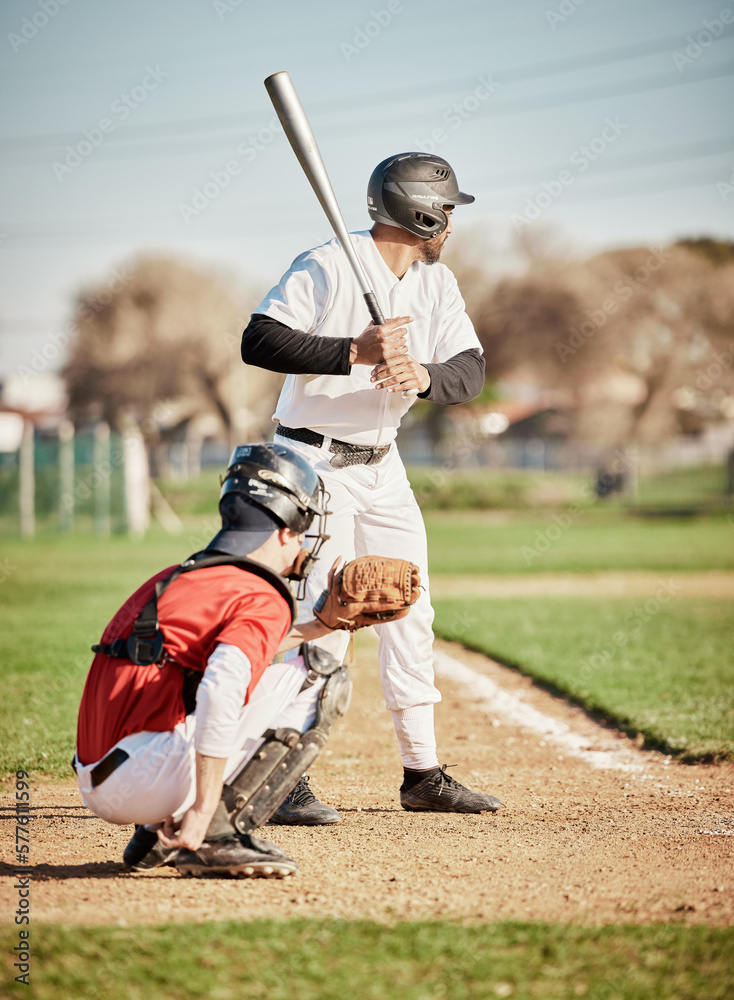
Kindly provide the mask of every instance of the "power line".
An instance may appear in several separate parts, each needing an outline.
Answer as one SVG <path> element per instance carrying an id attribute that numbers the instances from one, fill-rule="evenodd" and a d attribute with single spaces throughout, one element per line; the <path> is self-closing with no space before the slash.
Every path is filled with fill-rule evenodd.
<path id="1" fill-rule="evenodd" d="M 500 86 L 637 59 L 665 52 L 682 44 L 678 35 L 658 40 L 652 40 L 621 46 L 595 53 L 548 61 L 531 66 L 497 73 L 497 81 Z M 225 114 L 193 119 L 125 127 L 124 131 L 111 134 L 105 141 L 106 150 L 137 141 L 158 142 L 176 138 L 197 137 L 207 133 L 236 128 L 241 131 L 263 126 L 263 116 L 245 118 L 240 114 Z M 478 72 L 471 76 L 403 89 L 398 93 L 388 90 L 312 103 L 308 111 L 312 118 L 344 110 L 351 112 L 362 106 L 373 106 L 381 101 L 391 107 L 414 99 L 443 98 L 449 93 L 474 87 L 482 73 Z M 32 136 L 18 136 L 0 137 L 0 148 L 6 152 L 23 152 L 55 147 L 78 138 L 79 131 Z M 679 71 L 676 76 L 658 77 L 657 80 L 670 80 L 670 85 L 712 78 L 707 75 L 688 76 L 684 79 Z M 530 105 L 517 109 L 526 110 L 554 105 L 543 103 L 540 95 L 535 98 L 518 99 L 519 106 L 530 100 Z M 498 114 L 508 113 L 501 103 L 484 110 Z M 730 38 L 734 32 L 734 28 L 724 30 L 717 42 Z M 272 116 L 271 110 L 263 100 L 263 115 L 268 113 L 268 121 Z M 612 91 L 612 95 L 638 92 L 634 90 Z M 342 126 L 337 124 L 323 127 L 341 130 Z M 361 118 L 357 124 L 360 130 L 366 126 Z M 575 91 L 567 91 L 563 96 L 576 95 Z M 547 95 L 547 99 L 552 100 L 558 95 Z M 532 100 L 541 100 L 534 106 Z"/>
<path id="2" fill-rule="evenodd" d="M 198 226 L 146 226 L 142 221 L 128 229 L 119 229 L 113 221 L 100 230 L 80 230 L 77 224 L 66 230 L 9 234 L 8 242 L 48 242 L 56 240 L 71 242 L 101 241 L 120 242 L 139 236 L 152 240 L 166 234 L 179 238 L 234 238 L 239 234 L 233 229 L 214 229 Z M 624 188 L 610 188 L 607 181 L 603 189 L 593 183 L 594 178 L 585 175 L 582 179 L 582 188 L 575 187 L 573 195 L 563 194 L 562 203 L 582 201 L 604 201 L 611 197 L 633 197 L 649 191 L 664 191 L 687 187 L 713 186 L 717 178 L 703 177 L 700 169 L 680 177 L 666 178 L 656 177 L 653 181 L 637 180 L 627 182 Z M 281 213 L 272 217 L 273 226 L 277 225 L 279 219 L 287 219 L 291 226 L 312 220 L 315 211 L 303 211 L 302 201 L 292 203 L 297 209 L 290 208 L 288 203 L 281 205 Z M 485 178 L 479 183 L 470 185 L 478 195 L 492 196 L 518 188 L 517 184 L 499 185 L 492 184 L 491 178 Z M 228 217 L 236 221 L 240 213 L 228 212 Z M 550 169 L 544 176 L 552 176 Z M 583 188 L 591 188 L 585 194 Z"/>
<path id="3" fill-rule="evenodd" d="M 683 79 L 680 74 L 671 74 L 599 87 L 548 95 L 537 95 L 532 98 L 510 101 L 474 112 L 470 117 L 472 121 L 488 117 L 497 118 L 531 111 L 565 107 L 581 103 L 589 103 L 615 96 L 628 96 L 676 87 L 686 84 L 690 85 L 734 75 L 734 63 L 723 63 L 695 76 L 689 76 Z M 327 126 L 321 125 L 316 130 L 320 137 L 337 133 L 341 138 L 356 134 L 360 135 L 370 128 L 380 128 L 384 135 L 399 128 L 405 132 L 404 118 L 399 118 L 393 123 L 383 117 L 371 121 L 361 118 Z M 163 151 L 132 150 L 119 146 L 112 149 L 102 148 L 96 159 L 101 162 L 116 159 L 137 159 L 165 155 L 179 156 L 199 152 L 197 147 L 180 148 Z M 410 127 L 414 134 L 431 126 L 417 124 Z M 213 150 L 220 147 L 210 144 L 206 149 Z M 233 149 L 230 142 L 226 148 Z M 644 82 L 642 86 L 635 85 Z"/>
<path id="4" fill-rule="evenodd" d="M 83 79 L 91 76 L 98 78 L 102 74 L 126 72 L 130 69 L 129 62 L 111 68 L 109 60 L 93 63 L 89 61 L 80 65 L 77 60 L 72 67 L 62 63 L 52 68 L 44 61 L 43 72 L 38 72 L 36 68 L 18 66 L 17 62 L 12 67 L 12 72 L 7 74 L 8 80 L 12 75 L 16 78 L 32 77 L 32 82 L 53 79 Z M 664 0 L 657 11 L 653 8 L 642 9 L 638 0 L 634 0 L 631 16 L 624 12 L 620 18 L 618 1 L 611 16 L 600 17 L 597 9 L 593 28 L 602 27 L 608 23 L 616 23 L 630 19 L 634 21 L 641 16 L 667 13 L 681 7 L 689 8 L 711 4 L 711 0 Z M 223 56 L 233 56 L 239 60 L 242 54 L 239 48 L 228 52 L 220 47 L 210 52 L 202 52 L 201 46 L 192 49 L 167 53 L 167 57 L 176 60 L 177 65 L 207 62 L 215 62 L 219 69 L 223 64 Z M 527 38 L 528 31 L 524 27 L 501 37 L 503 42 L 518 37 Z M 573 23 L 564 26 L 564 34 L 578 29 L 588 29 L 589 25 Z M 140 56 L 141 62 L 160 59 L 160 51 Z M 465 13 L 465 7 L 456 6 L 452 11 L 452 25 L 455 29 L 456 15 Z M 487 0 L 479 0 L 476 6 L 485 8 Z M 394 91 L 388 91 L 385 95 L 394 99 Z M 676 44 L 682 43 L 680 34 L 676 39 Z M 224 69 L 229 73 L 230 67 L 225 64 Z M 71 68 L 71 73 L 60 71 Z M 548 31 L 544 25 L 543 33 Z M 689 30 L 695 30 L 695 25 Z"/>
<path id="5" fill-rule="evenodd" d="M 13 239 L 30 240 L 37 236 L 46 241 L 51 234 L 55 238 L 63 239 L 65 243 L 94 242 L 121 242 L 141 236 L 150 241 L 167 233 L 176 237 L 181 245 L 193 242 L 245 238 L 247 234 L 234 232 L 230 229 L 215 229 L 199 230 L 187 229 L 183 232 L 179 229 L 154 229 L 152 236 L 151 231 L 140 228 L 119 233 L 112 240 L 108 231 L 94 233 L 74 231 L 67 233 L 45 234 L 27 234 Z M 573 195 L 559 199 L 558 205 L 599 202 L 622 197 L 633 198 L 652 193 L 664 193 L 672 191 L 700 187 L 713 187 L 715 181 L 710 178 L 705 179 L 696 174 L 689 174 L 667 181 L 656 179 L 640 186 L 611 188 L 607 187 L 603 190 Z M 288 217 L 290 224 L 312 223 L 313 214 L 302 213 L 296 217 L 291 213 Z M 502 214 L 509 216 L 513 213 L 505 207 Z M 555 203 L 549 210 L 555 209 Z"/>
<path id="6" fill-rule="evenodd" d="M 670 164 L 729 153 L 734 153 L 734 135 L 726 137 L 693 142 L 635 153 L 617 154 L 593 164 L 593 176 L 602 173 L 616 172 L 622 170 L 633 170 L 661 164 Z M 538 183 L 545 179 L 556 176 L 569 166 L 569 161 L 555 166 L 512 171 L 482 177 L 482 182 L 494 184 L 496 190 L 507 190 L 523 186 L 525 182 Z M 466 186 L 472 188 L 471 180 Z"/>

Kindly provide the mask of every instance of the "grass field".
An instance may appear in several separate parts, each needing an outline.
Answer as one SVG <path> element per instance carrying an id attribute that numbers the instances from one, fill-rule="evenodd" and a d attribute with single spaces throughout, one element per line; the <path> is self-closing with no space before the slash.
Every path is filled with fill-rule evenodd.
<path id="1" fill-rule="evenodd" d="M 512 663 L 626 725 L 644 732 L 651 742 L 696 757 L 729 755 L 732 744 L 730 638 L 733 623 L 730 608 L 711 602 L 686 603 L 675 597 L 647 622 L 634 617 L 635 603 L 601 600 L 482 600 L 470 611 L 475 623 L 462 637 L 452 631 L 456 607 L 448 601 L 437 602 L 437 630 Z M 185 533 L 173 537 L 153 530 L 144 542 L 135 543 L 122 536 L 101 540 L 89 535 L 40 537 L 30 542 L 5 538 L 3 545 L 4 580 L 0 586 L 0 606 L 7 624 L 0 634 L 0 667 L 5 681 L 0 720 L 5 736 L 0 753 L 0 767 L 6 774 L 21 764 L 35 771 L 66 776 L 74 739 L 74 719 L 93 644 L 120 603 L 150 574 L 204 546 L 216 527 L 207 508 L 195 516 L 189 507 Z M 428 514 L 431 572 L 444 574 L 517 573 L 602 571 L 606 569 L 697 570 L 734 568 L 734 532 L 724 516 L 675 521 L 647 521 L 607 512 L 589 511 L 528 563 L 522 553 L 555 524 L 544 515 Z M 613 639 L 617 632 L 631 633 L 622 647 Z M 583 662 L 596 655 L 593 669 L 582 670 Z M 611 651 L 609 662 L 602 656 L 607 646 Z"/>
<path id="2" fill-rule="evenodd" d="M 734 758 L 734 697 L 732 693 L 732 637 L 734 633 L 734 607 L 727 601 L 684 600 L 660 588 L 648 601 L 586 597 L 532 597 L 504 599 L 445 599 L 434 601 L 437 633 L 513 665 L 632 732 L 642 732 L 648 744 L 691 760 Z"/>
<path id="3" fill-rule="evenodd" d="M 175 564 L 196 547 L 184 540 L 154 533 L 143 545 L 121 537 L 101 541 L 89 536 L 40 538 L 28 543 L 6 541 L 2 550 L 8 575 L 0 587 L 0 604 L 5 625 L 0 633 L 0 670 L 3 676 L 4 696 L 0 704 L 0 724 L 4 737 L 0 751 L 0 767 L 5 774 L 19 766 L 38 772 L 70 777 L 69 763 L 75 737 L 75 720 L 83 684 L 92 656 L 90 649 L 121 602 L 149 576 L 166 565 Z"/>
<path id="4" fill-rule="evenodd" d="M 591 1000 L 723 1000 L 732 993 L 732 930 L 676 924 L 594 927 L 522 923 L 403 922 L 391 926 L 363 921 L 295 920 L 286 923 L 246 919 L 236 923 L 187 924 L 184 903 L 179 924 L 141 927 L 72 928 L 33 924 L 31 987 L 9 983 L 0 994 L 48 1000 L 69 996 L 85 1000 L 146 1000 L 150 997 L 285 1000 L 476 1000 L 585 997 Z M 641 601 L 529 598 L 437 602 L 438 631 L 516 663 L 520 668 L 648 734 L 649 738 L 692 755 L 721 755 L 731 751 L 730 640 L 734 615 L 725 603 L 673 599 L 644 621 L 634 613 Z M 154 530 L 143 544 L 117 538 L 48 536 L 28 543 L 5 538 L 2 550 L 0 664 L 3 676 L 1 769 L 4 774 L 19 766 L 69 780 L 76 710 L 91 655 L 89 648 L 121 601 L 147 576 L 200 548 L 215 530 L 209 500 L 182 512 L 188 529 L 174 538 Z M 599 571 L 605 569 L 701 570 L 734 567 L 734 536 L 726 518 L 641 522 L 610 512 L 590 510 L 528 563 L 521 551 L 548 537 L 551 515 L 428 514 L 433 572 L 461 575 Z M 0 931 L 6 977 L 17 936 L 13 927 Z M 468 626 L 457 635 L 457 608 Z"/>
<path id="5" fill-rule="evenodd" d="M 601 929 L 518 923 L 470 926 L 441 922 L 407 922 L 392 926 L 363 922 L 297 920 L 285 924 L 274 921 L 201 924 L 138 928 L 68 928 L 42 925 L 32 930 L 32 989 L 19 986 L 3 996 L 28 995 L 37 1000 L 57 1000 L 60 996 L 80 1000 L 168 1000 L 231 1000 L 386 1000 L 495 1000 L 499 997 L 527 1000 L 581 997 L 591 1000 L 676 1000 L 693 997 L 720 1000 L 730 997 L 732 932 L 722 928 L 666 926 L 620 926 Z M 8 955 L 16 940 L 10 931 L 0 933 L 4 953 Z"/>
<path id="6" fill-rule="evenodd" d="M 505 574 L 555 572 L 598 572 L 610 570 L 690 571 L 713 570 L 734 570 L 734 516 L 705 516 L 693 518 L 641 518 L 624 513 L 591 508 L 574 515 L 564 511 L 542 514 L 459 512 L 429 512 L 425 518 L 429 536 L 430 571 L 435 574 Z"/>

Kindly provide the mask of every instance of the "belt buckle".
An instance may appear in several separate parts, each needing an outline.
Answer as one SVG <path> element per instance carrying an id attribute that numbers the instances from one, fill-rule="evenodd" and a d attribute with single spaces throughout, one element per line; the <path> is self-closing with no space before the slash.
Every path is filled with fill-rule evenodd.
<path id="1" fill-rule="evenodd" d="M 339 469 L 346 467 L 348 464 L 348 457 L 346 453 L 338 451 L 332 448 L 332 454 L 329 461 L 332 467 Z"/>

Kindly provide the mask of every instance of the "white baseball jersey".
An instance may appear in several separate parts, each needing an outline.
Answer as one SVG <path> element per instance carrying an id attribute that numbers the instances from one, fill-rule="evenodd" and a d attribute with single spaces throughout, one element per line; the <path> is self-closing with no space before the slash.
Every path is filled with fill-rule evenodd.
<path id="1" fill-rule="evenodd" d="M 352 243 L 387 318 L 412 315 L 414 321 L 407 325 L 408 354 L 420 363 L 443 363 L 464 350 L 482 350 L 453 274 L 445 265 L 414 261 L 401 280 L 387 266 L 368 231 L 352 233 Z M 370 446 L 388 444 L 395 438 L 401 419 L 417 397 L 378 390 L 370 381 L 371 365 L 353 365 L 350 375 L 288 374 L 272 420 L 293 428 L 306 427 L 330 437 L 355 444 Z M 322 337 L 341 338 L 359 336 L 370 324 L 367 308 L 346 256 L 336 238 L 300 255 L 255 310 L 291 328 Z"/>

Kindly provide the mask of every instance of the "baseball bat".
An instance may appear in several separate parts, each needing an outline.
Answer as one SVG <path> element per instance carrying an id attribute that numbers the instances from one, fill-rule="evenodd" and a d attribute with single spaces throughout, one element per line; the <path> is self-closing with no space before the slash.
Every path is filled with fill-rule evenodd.
<path id="1" fill-rule="evenodd" d="M 378 326 L 383 324 L 385 320 L 367 276 L 355 252 L 329 177 L 307 117 L 290 77 L 286 71 L 280 71 L 266 78 L 264 83 L 287 138 L 331 225 L 340 242 L 359 285 L 373 323 Z M 417 390 L 406 390 L 403 394 L 405 398 L 417 393 Z"/>

